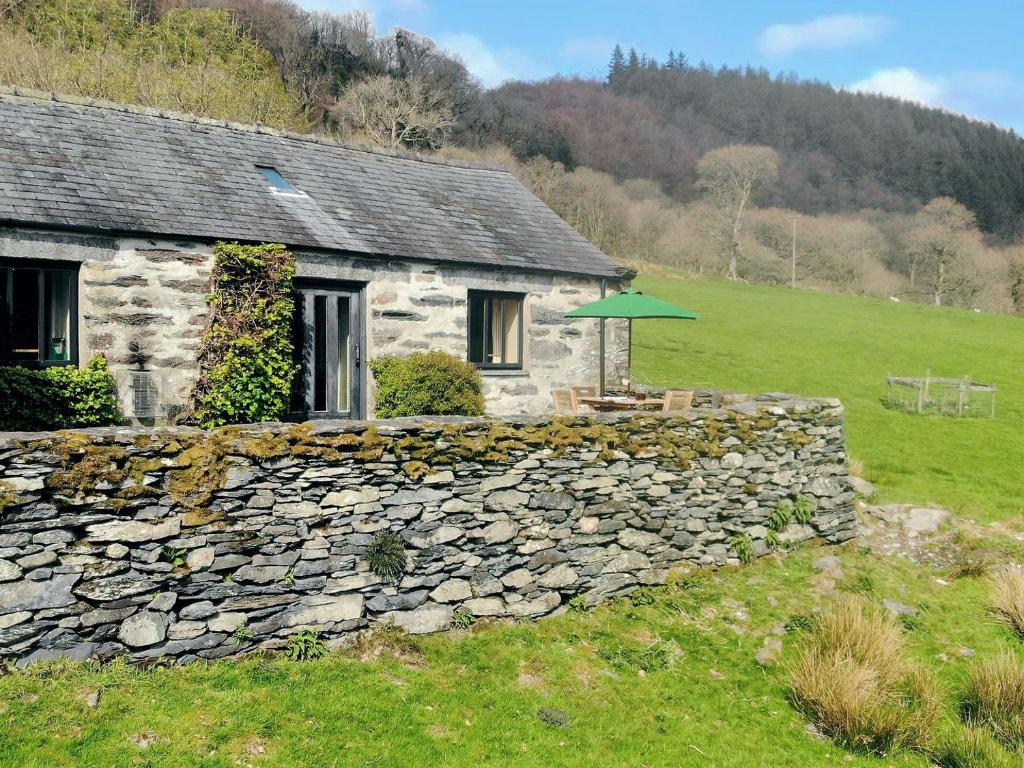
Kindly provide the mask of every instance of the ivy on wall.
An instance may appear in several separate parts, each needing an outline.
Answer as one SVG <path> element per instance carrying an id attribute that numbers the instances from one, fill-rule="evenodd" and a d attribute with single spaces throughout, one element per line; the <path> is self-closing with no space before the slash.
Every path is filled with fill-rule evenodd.
<path id="1" fill-rule="evenodd" d="M 292 321 L 294 312 L 293 281 L 295 268 L 293 255 L 281 244 L 243 245 L 236 243 L 219 243 L 215 245 L 211 295 L 206 296 L 212 312 L 199 354 L 200 374 L 183 420 L 209 427 L 283 419 L 289 409 L 292 383 L 297 371 L 293 358 Z"/>

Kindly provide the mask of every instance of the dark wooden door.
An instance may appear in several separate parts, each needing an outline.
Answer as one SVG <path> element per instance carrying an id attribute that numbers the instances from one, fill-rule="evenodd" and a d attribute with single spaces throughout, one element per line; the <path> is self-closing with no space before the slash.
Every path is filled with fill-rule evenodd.
<path id="1" fill-rule="evenodd" d="M 302 286 L 297 289 L 300 321 L 300 343 L 302 370 L 299 404 L 306 416 L 321 418 L 363 418 L 363 367 L 362 354 L 363 320 L 362 291 L 358 289 L 344 289 L 328 286 Z"/>

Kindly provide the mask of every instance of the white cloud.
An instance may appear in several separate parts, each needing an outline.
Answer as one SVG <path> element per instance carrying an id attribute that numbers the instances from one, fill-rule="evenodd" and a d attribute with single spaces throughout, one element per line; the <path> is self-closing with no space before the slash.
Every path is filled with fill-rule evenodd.
<path id="1" fill-rule="evenodd" d="M 848 85 L 846 90 L 882 94 L 934 107 L 939 107 L 977 119 L 989 121 L 1021 131 L 1024 124 L 1024 79 L 1002 70 L 961 70 L 942 75 L 927 74 L 907 67 L 895 67 L 877 70 L 865 78 Z"/>
<path id="2" fill-rule="evenodd" d="M 868 77 L 851 84 L 848 90 L 880 94 L 931 106 L 940 106 L 949 96 L 949 82 L 948 78 L 927 76 L 907 67 L 898 67 L 878 70 Z"/>
<path id="3" fill-rule="evenodd" d="M 820 17 L 805 22 L 794 24 L 775 24 L 768 27 L 762 32 L 758 40 L 758 48 L 767 55 L 781 56 L 804 50 L 830 50 L 865 44 L 881 37 L 892 24 L 886 16 L 868 15 L 840 14 Z"/>
<path id="4" fill-rule="evenodd" d="M 535 63 L 523 53 L 511 48 L 491 49 L 481 38 L 469 33 L 459 32 L 439 35 L 436 39 L 438 45 L 449 52 L 456 55 L 464 62 L 470 73 L 477 77 L 487 87 L 493 87 L 512 79 L 528 79 L 537 75 Z"/>

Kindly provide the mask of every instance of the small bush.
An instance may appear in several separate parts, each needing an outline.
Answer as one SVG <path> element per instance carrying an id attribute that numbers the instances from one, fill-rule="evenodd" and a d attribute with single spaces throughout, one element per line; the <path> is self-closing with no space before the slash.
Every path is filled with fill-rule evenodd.
<path id="1" fill-rule="evenodd" d="M 787 498 L 778 503 L 776 507 L 772 512 L 769 518 L 767 527 L 773 532 L 780 533 L 784 531 L 792 521 L 793 517 L 793 505 Z"/>
<path id="2" fill-rule="evenodd" d="M 370 367 L 376 382 L 376 417 L 389 418 L 424 415 L 453 415 L 474 416 L 483 414 L 485 405 L 482 393 L 482 381 L 479 371 L 472 365 L 446 352 L 416 352 L 407 357 L 382 356 L 370 361 Z"/>
<path id="3" fill-rule="evenodd" d="M 289 638 L 286 655 L 294 661 L 303 661 L 319 659 L 327 653 L 327 649 L 318 632 L 309 629 L 305 629 Z"/>
<path id="4" fill-rule="evenodd" d="M 982 577 L 988 573 L 992 566 L 992 559 L 988 553 L 982 550 L 961 551 L 955 558 L 948 569 L 948 576 L 953 579 Z"/>
<path id="5" fill-rule="evenodd" d="M 754 560 L 753 542 L 750 536 L 745 533 L 741 533 L 734 536 L 730 539 L 730 544 L 741 562 L 747 564 Z"/>
<path id="6" fill-rule="evenodd" d="M 570 611 L 576 613 L 587 613 L 589 608 L 586 598 L 581 595 L 576 595 L 567 602 L 567 606 Z"/>
<path id="7" fill-rule="evenodd" d="M 791 688 L 796 705 L 824 732 L 846 747 L 881 753 L 904 747 L 920 747 L 924 745 L 940 711 L 940 703 L 933 678 L 924 669 L 911 664 L 904 658 L 902 633 L 896 621 L 885 612 L 859 598 L 849 597 L 838 602 L 816 619 L 791 670 Z"/>
<path id="8" fill-rule="evenodd" d="M 1024 748 L 1024 666 L 1013 654 L 1005 653 L 975 664 L 970 671 L 967 688 L 960 707 L 964 718 L 970 726 L 990 728 L 996 738 L 1011 749 Z"/>
<path id="9" fill-rule="evenodd" d="M 106 360 L 101 356 L 95 356 L 81 369 L 74 366 L 52 366 L 40 369 L 30 369 L 22 367 L 0 367 L 0 431 L 33 431 L 110 425 L 119 423 L 122 419 L 117 400 L 115 383 L 107 368 Z"/>
<path id="10" fill-rule="evenodd" d="M 1024 638 L 1024 568 L 1014 565 L 1009 565 L 994 572 L 991 578 L 993 607 L 1003 621 L 1015 631 L 1019 637 Z"/>
<path id="11" fill-rule="evenodd" d="M 454 628 L 464 630 L 472 628 L 476 622 L 476 617 L 468 612 L 460 610 L 455 610 L 452 615 L 452 625 Z"/>
<path id="12" fill-rule="evenodd" d="M 806 525 L 810 524 L 813 518 L 814 511 L 811 503 L 809 499 L 801 496 L 797 498 L 793 506 L 793 516 L 796 521 L 802 525 Z"/>
<path id="13" fill-rule="evenodd" d="M 981 728 L 967 726 L 955 729 L 952 733 L 943 739 L 933 751 L 934 762 L 942 768 L 1010 768 L 1013 764 L 1007 754 L 987 731 Z"/>
<path id="14" fill-rule="evenodd" d="M 395 582 L 399 580 L 407 567 L 407 559 L 402 538 L 396 533 L 389 531 L 381 531 L 376 534 L 370 544 L 367 551 L 367 559 L 371 572 L 388 582 Z"/>

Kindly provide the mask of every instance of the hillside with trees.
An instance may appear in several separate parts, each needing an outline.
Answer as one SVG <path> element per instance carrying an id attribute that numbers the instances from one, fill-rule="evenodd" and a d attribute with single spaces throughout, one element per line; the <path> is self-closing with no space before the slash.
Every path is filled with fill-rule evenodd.
<path id="1" fill-rule="evenodd" d="M 828 84 L 746 68 L 714 68 L 671 52 L 664 64 L 615 47 L 606 82 L 560 77 L 484 90 L 459 60 L 425 37 L 400 28 L 381 35 L 365 13 L 332 14 L 305 10 L 289 0 L 0 0 L 0 82 L 304 131 L 315 131 L 378 146 L 503 163 L 578 230 L 623 263 L 653 262 L 734 280 L 787 284 L 1008 312 L 1024 312 L 1024 142 L 1012 131 L 943 111 L 878 96 L 838 91 Z"/>

